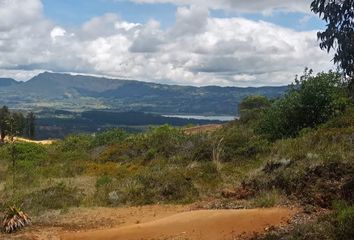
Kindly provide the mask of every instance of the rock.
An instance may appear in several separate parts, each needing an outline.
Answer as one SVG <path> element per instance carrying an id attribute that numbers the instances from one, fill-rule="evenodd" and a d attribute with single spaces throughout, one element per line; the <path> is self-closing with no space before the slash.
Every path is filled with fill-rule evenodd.
<path id="1" fill-rule="evenodd" d="M 281 167 L 286 167 L 290 165 L 291 164 L 291 160 L 287 159 L 282 159 L 278 161 L 273 161 L 267 162 L 267 163 L 264 167 L 262 171 L 266 173 L 270 173 L 277 169 Z"/>
<path id="2" fill-rule="evenodd" d="M 119 196 L 117 192 L 118 191 L 113 191 L 108 194 L 108 198 L 109 202 L 114 203 L 118 202 L 119 198 Z"/>

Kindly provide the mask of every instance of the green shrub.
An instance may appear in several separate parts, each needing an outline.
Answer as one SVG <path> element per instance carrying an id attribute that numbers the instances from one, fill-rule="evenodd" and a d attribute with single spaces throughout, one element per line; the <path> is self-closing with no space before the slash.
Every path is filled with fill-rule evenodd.
<path id="1" fill-rule="evenodd" d="M 68 152 L 73 151 L 71 152 L 77 151 L 81 151 L 88 150 L 92 144 L 93 138 L 91 135 L 85 134 L 79 134 L 77 135 L 72 135 L 67 137 L 62 141 L 59 144 L 59 148 L 61 151 Z"/>
<path id="2" fill-rule="evenodd" d="M 291 228 L 286 231 L 271 232 L 264 235 L 253 238 L 253 240 L 274 240 L 278 239 L 293 240 L 350 240 L 354 239 L 354 206 L 350 206 L 343 202 L 336 202 L 333 212 L 324 215 L 317 218 L 316 220 L 298 224 Z"/>
<path id="3" fill-rule="evenodd" d="M 304 76 L 295 81 L 295 85 L 292 85 L 289 91 L 280 99 L 274 102 L 271 107 L 267 110 L 260 120 L 257 128 L 259 133 L 266 135 L 270 139 L 274 140 L 284 138 L 297 136 L 300 130 L 307 128 L 312 128 L 318 125 L 326 122 L 332 118 L 342 113 L 350 104 L 345 88 L 342 84 L 340 74 L 331 72 L 327 73 L 321 73 L 314 77 L 311 73 L 306 71 Z"/>
<path id="4" fill-rule="evenodd" d="M 354 108 L 351 106 L 349 106 L 346 112 L 342 115 L 338 116 L 335 118 L 329 121 L 321 126 L 323 128 L 345 128 L 354 127 Z"/>
<path id="5" fill-rule="evenodd" d="M 253 200 L 253 201 L 252 205 L 255 207 L 262 208 L 266 208 L 273 207 L 280 203 L 282 201 L 282 197 L 277 190 L 272 190 L 268 191 L 263 191 L 258 194 Z"/>
<path id="6" fill-rule="evenodd" d="M 63 209 L 69 207 L 79 207 L 82 200 L 82 193 L 76 188 L 67 186 L 63 183 L 61 183 L 56 185 L 46 188 L 42 190 L 35 191 L 29 194 L 22 196 L 18 196 L 18 201 L 23 204 L 23 208 L 31 211 L 35 213 L 42 212 L 49 209 Z"/>
<path id="7" fill-rule="evenodd" d="M 338 239 L 347 240 L 353 239 L 354 237 L 354 205 L 351 206 L 344 202 L 337 202 L 334 207 L 335 209 L 335 213 L 336 217 L 335 222 L 336 220 L 336 235 Z"/>
<path id="8" fill-rule="evenodd" d="M 207 134 L 199 133 L 201 134 L 189 135 L 191 136 L 186 136 L 185 139 L 181 145 L 178 154 L 179 155 L 183 158 L 185 162 L 189 163 L 194 161 L 203 162 L 210 161 L 212 160 L 213 148 L 213 137 L 211 134 Z"/>
<path id="9" fill-rule="evenodd" d="M 14 146 L 8 145 L 9 156 L 10 155 L 13 150 L 16 161 L 22 161 L 39 162 L 46 158 L 47 156 L 47 149 L 45 146 L 33 143 L 29 143 L 21 142 L 22 143 L 17 143 L 13 145 Z"/>
<path id="10" fill-rule="evenodd" d="M 181 145 L 186 138 L 186 137 L 182 131 L 182 130 L 166 125 L 163 126 L 154 128 L 153 128 L 148 131 L 145 136 L 146 136 L 146 143 L 149 148 L 150 149 L 154 149 L 155 152 L 163 156 L 168 157 L 173 155 L 179 152 Z"/>
<path id="11" fill-rule="evenodd" d="M 239 106 L 239 108 L 240 120 L 244 123 L 249 123 L 247 122 L 258 120 L 262 113 L 271 106 L 271 103 L 269 99 L 263 96 L 248 96 L 242 100 Z"/>
<path id="12" fill-rule="evenodd" d="M 98 179 L 97 179 L 96 183 L 96 187 L 98 187 L 106 185 L 112 182 L 112 181 L 111 177 L 110 177 L 106 175 L 103 176 Z"/>
<path id="13" fill-rule="evenodd" d="M 119 143 L 121 142 L 128 137 L 128 135 L 124 130 L 120 129 L 112 129 L 96 134 L 91 144 L 91 147 L 96 147 L 105 145 L 109 145 Z"/>
<path id="14" fill-rule="evenodd" d="M 221 145 L 220 143 L 221 151 L 221 161 L 225 162 L 241 160 L 247 159 L 248 160 L 255 158 L 259 154 L 263 154 L 269 151 L 269 143 L 267 140 L 256 134 L 255 134 L 253 130 L 242 125 L 234 124 L 235 125 L 225 128 L 224 128 L 213 136 L 217 139 L 221 139 Z M 213 147 L 215 148 L 217 146 L 217 142 L 215 142 Z"/>
<path id="15" fill-rule="evenodd" d="M 158 203 L 182 203 L 189 202 L 199 196 L 190 178 L 184 176 L 184 174 L 180 169 L 161 168 L 157 166 L 146 168 L 134 173 L 130 176 L 125 177 L 119 180 L 117 179 L 110 181 L 105 181 L 108 179 L 100 179 L 101 184 L 96 184 L 96 198 L 100 202 L 105 204 L 114 205 L 126 204 L 139 205 Z"/>

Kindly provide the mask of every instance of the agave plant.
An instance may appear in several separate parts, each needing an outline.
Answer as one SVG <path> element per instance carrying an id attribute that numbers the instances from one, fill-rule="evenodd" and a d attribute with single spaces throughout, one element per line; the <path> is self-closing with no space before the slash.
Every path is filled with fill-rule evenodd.
<path id="1" fill-rule="evenodd" d="M 5 233 L 12 233 L 28 225 L 31 221 L 30 217 L 19 208 L 16 208 L 14 205 L 13 207 L 9 207 L 3 218 L 1 225 L 1 231 Z"/>

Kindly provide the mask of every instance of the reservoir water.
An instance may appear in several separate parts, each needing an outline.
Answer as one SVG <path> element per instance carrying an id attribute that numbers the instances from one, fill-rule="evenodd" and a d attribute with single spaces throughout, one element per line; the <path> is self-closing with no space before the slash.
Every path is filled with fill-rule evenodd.
<path id="1" fill-rule="evenodd" d="M 237 118 L 234 116 L 224 116 L 226 115 L 218 116 L 211 116 L 193 115 L 162 115 L 165 117 L 173 117 L 187 119 L 207 120 L 225 121 L 225 122 L 234 120 Z"/>

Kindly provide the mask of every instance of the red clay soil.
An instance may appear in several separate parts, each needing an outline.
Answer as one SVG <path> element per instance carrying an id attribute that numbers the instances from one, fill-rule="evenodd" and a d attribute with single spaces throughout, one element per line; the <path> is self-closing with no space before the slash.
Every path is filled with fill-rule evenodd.
<path id="1" fill-rule="evenodd" d="M 234 210 L 202 210 L 179 213 L 174 215 L 144 223 L 139 223 L 102 230 L 92 230 L 83 232 L 67 233 L 60 236 L 61 240 L 81 240 L 85 239 L 98 240 L 148 240 L 157 239 L 164 240 L 168 239 L 193 240 L 227 240 L 236 239 L 237 236 L 264 232 L 267 227 L 283 225 L 294 215 L 296 211 L 283 208 L 272 208 L 268 209 Z"/>
<path id="2" fill-rule="evenodd" d="M 204 125 L 188 128 L 183 129 L 184 133 L 191 135 L 203 133 L 212 132 L 216 131 L 218 129 L 222 128 L 223 125 L 219 124 L 211 124 L 207 125 Z"/>

